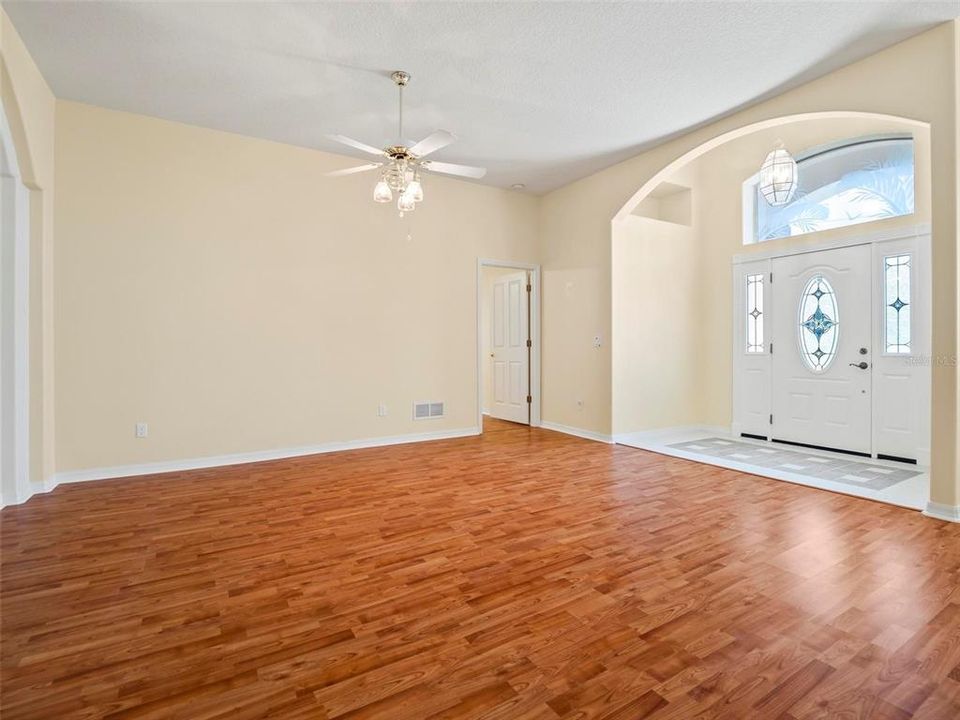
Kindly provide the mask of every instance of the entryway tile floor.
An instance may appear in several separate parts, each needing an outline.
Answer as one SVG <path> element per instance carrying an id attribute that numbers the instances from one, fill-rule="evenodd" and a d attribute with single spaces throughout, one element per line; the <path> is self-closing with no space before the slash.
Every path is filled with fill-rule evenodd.
<path id="1" fill-rule="evenodd" d="M 920 510 L 925 509 L 929 495 L 929 477 L 927 468 L 898 462 L 885 461 L 744 438 L 735 438 L 702 429 L 683 428 L 643 432 L 617 437 L 620 444 L 758 475 Z"/>

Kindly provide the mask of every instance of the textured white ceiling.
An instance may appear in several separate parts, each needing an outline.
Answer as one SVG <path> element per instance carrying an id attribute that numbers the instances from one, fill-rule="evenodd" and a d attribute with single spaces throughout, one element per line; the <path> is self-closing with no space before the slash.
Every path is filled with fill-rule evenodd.
<path id="1" fill-rule="evenodd" d="M 960 14 L 960 0 L 941 2 L 876 2 L 408 3 L 262 3 L 6 2 L 2 3 L 58 97 L 340 153 L 350 153 L 324 137 L 328 133 L 343 133 L 380 147 L 396 139 L 396 93 L 387 75 L 396 68 L 413 73 L 407 98 L 407 138 L 418 139 L 438 127 L 456 133 L 459 142 L 437 153 L 435 159 L 489 167 L 485 183 L 504 187 L 523 182 L 531 192 L 545 192 L 633 155 L 642 148 L 829 71 Z"/>

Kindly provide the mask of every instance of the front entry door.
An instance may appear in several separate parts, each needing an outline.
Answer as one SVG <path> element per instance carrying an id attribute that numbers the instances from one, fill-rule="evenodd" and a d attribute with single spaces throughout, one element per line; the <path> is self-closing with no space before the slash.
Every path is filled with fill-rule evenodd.
<path id="1" fill-rule="evenodd" d="M 529 389 L 529 298 L 527 273 L 523 271 L 498 278 L 493 286 L 492 319 L 491 325 L 492 333 L 491 351 L 493 396 L 489 413 L 492 417 L 529 424 L 530 405 L 528 401 Z"/>
<path id="2" fill-rule="evenodd" d="M 772 439 L 868 454 L 871 450 L 871 375 L 873 364 L 871 356 L 871 247 L 863 245 L 777 258 L 772 261 L 773 328 L 772 367 Z"/>

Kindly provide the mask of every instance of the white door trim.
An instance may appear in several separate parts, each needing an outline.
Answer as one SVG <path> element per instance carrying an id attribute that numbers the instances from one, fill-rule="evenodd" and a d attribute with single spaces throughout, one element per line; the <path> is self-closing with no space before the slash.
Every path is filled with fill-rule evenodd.
<path id="1" fill-rule="evenodd" d="M 33 494 L 30 473 L 29 359 L 30 197 L 21 175 L 11 131 L 5 109 L 0 101 L 0 200 L 2 204 L 2 217 L 0 227 L 3 260 L 0 264 L 0 293 L 2 297 L 2 330 L 0 334 L 0 408 L 2 443 L 0 450 L 0 506 L 23 503 Z"/>
<path id="2" fill-rule="evenodd" d="M 530 394 L 532 398 L 530 418 L 530 426 L 535 427 L 541 426 L 541 375 L 540 300 L 541 270 L 539 264 L 534 264 L 478 258 L 476 272 L 476 361 L 475 374 L 477 413 L 477 426 L 482 429 L 483 425 L 482 410 L 482 349 L 483 345 L 482 330 L 482 272 L 484 267 L 495 267 L 530 271 L 531 280 L 530 317 L 529 333 L 532 343 L 530 363 Z"/>
<path id="3" fill-rule="evenodd" d="M 734 255 L 732 261 L 734 265 L 765 259 L 798 255 L 858 245 L 870 245 L 892 240 L 899 240 L 929 236 L 931 232 L 931 223 L 919 223 L 914 225 L 901 227 L 869 233 L 857 234 L 845 237 L 823 241 L 815 244 L 798 246 L 790 248 L 775 247 L 746 253 L 741 253 Z"/>

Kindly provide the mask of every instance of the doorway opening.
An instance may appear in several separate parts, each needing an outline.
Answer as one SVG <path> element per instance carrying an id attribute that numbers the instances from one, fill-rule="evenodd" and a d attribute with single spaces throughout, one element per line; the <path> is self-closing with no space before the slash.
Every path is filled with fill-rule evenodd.
<path id="1" fill-rule="evenodd" d="M 477 386 L 478 426 L 482 431 L 486 420 L 509 422 L 533 426 L 540 425 L 539 278 L 539 265 L 488 260 L 479 260 L 477 270 Z"/>
<path id="2" fill-rule="evenodd" d="M 713 464 L 922 509 L 929 496 L 929 405 L 920 396 L 930 393 L 928 327 L 932 316 L 925 297 L 931 213 L 930 126 L 907 119 L 846 113 L 823 113 L 764 121 L 715 138 L 667 166 L 643 185 L 612 222 L 612 425 L 617 442 Z M 745 191 L 767 153 L 781 142 L 804 163 L 796 203 L 775 215 Z M 901 182 L 879 205 L 876 165 Z M 883 146 L 891 163 L 861 163 L 868 148 L 871 161 Z M 913 289 L 913 299 L 896 295 L 896 279 L 903 290 Z"/>
<path id="3" fill-rule="evenodd" d="M 765 434 L 778 443 L 927 466 L 930 462 L 930 393 L 931 313 L 929 234 L 917 229 L 854 237 L 822 247 L 801 248 L 757 258 L 757 253 L 734 258 L 733 338 L 733 434 L 753 438 Z"/>

